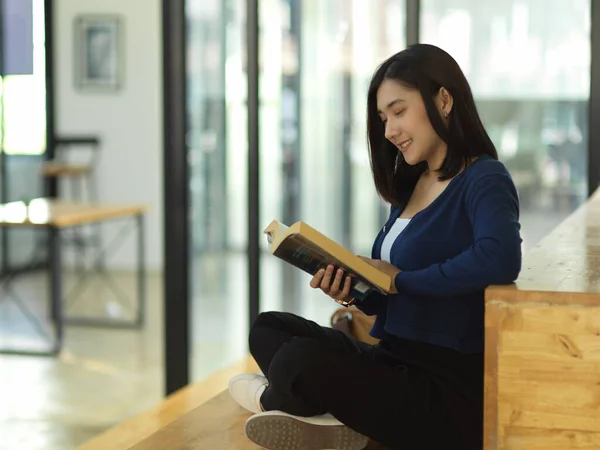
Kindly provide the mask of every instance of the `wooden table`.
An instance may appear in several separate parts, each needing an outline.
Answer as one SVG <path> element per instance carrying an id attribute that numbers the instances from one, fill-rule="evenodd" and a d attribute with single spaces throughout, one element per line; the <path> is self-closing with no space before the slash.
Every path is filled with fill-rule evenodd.
<path id="1" fill-rule="evenodd" d="M 588 202 L 569 217 L 529 253 L 524 256 L 522 273 L 514 286 L 493 286 L 486 290 L 485 421 L 485 450 L 539 450 L 600 449 L 600 193 L 597 192 Z"/>
<path id="2" fill-rule="evenodd" d="M 2 353 L 53 354 L 60 352 L 63 341 L 63 332 L 64 320 L 62 306 L 63 295 L 62 282 L 62 256 L 61 231 L 68 228 L 116 219 L 133 218 L 137 221 L 138 273 L 138 293 L 139 305 L 136 323 L 140 324 L 144 321 L 145 299 L 145 262 L 144 217 L 147 207 L 143 205 L 108 205 L 85 203 L 53 199 L 40 198 L 27 202 L 13 202 L 0 205 L 0 226 L 9 227 L 30 227 L 48 230 L 48 247 L 51 318 L 54 325 L 56 338 L 50 352 L 35 352 L 7 349 L 1 351 Z M 88 321 L 89 324 L 99 324 L 99 321 Z"/>

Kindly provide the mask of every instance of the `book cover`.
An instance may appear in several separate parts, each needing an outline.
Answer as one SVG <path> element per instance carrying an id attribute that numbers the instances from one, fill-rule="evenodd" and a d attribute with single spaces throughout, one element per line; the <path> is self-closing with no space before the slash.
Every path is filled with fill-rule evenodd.
<path id="1" fill-rule="evenodd" d="M 291 226 L 287 227 L 274 220 L 265 230 L 269 240 L 271 253 L 290 264 L 311 275 L 331 264 L 336 268 L 342 268 L 346 274 L 352 278 L 350 295 L 358 301 L 362 301 L 374 291 L 387 294 L 391 281 L 390 277 L 361 259 L 343 247 L 328 238 L 313 228 L 302 222 L 298 222 Z"/>

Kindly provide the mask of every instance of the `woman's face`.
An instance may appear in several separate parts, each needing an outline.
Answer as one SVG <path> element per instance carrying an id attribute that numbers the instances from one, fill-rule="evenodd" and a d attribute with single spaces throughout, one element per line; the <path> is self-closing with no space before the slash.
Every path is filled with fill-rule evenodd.
<path id="1" fill-rule="evenodd" d="M 377 107 L 379 115 L 385 125 L 385 137 L 396 146 L 403 155 L 405 161 L 410 165 L 415 165 L 423 161 L 427 161 L 431 170 L 437 161 L 445 157 L 445 144 L 434 130 L 430 122 L 421 96 L 418 90 L 408 88 L 393 80 L 386 79 L 381 84 L 377 92 Z"/>

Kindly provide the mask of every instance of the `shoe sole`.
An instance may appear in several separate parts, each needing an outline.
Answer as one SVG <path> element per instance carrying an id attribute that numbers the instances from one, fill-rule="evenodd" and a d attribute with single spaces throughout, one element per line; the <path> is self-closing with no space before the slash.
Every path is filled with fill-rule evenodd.
<path id="1" fill-rule="evenodd" d="M 258 445 L 266 449 L 273 450 L 361 450 L 367 446 L 368 438 L 343 425 L 319 425 L 305 422 L 299 419 L 284 415 L 265 415 L 267 416 L 252 417 L 246 422 L 245 431 L 248 438 Z"/>

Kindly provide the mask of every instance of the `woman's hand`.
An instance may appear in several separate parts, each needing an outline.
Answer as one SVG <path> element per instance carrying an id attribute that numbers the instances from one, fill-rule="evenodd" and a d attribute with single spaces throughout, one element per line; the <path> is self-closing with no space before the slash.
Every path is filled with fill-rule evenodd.
<path id="1" fill-rule="evenodd" d="M 319 288 L 326 294 L 335 300 L 339 304 L 343 306 L 349 306 L 353 304 L 355 299 L 349 295 L 351 284 L 351 277 L 349 276 L 344 277 L 344 271 L 340 269 L 335 270 L 334 265 L 328 265 L 326 269 L 320 269 L 313 277 L 310 283 L 310 286 L 315 289 Z"/>
<path id="2" fill-rule="evenodd" d="M 395 278 L 397 274 L 401 272 L 401 270 L 389 263 L 385 261 L 373 259 L 361 256 L 359 258 L 381 271 L 385 273 L 391 277 L 390 294 L 396 294 L 397 292 L 395 285 Z"/>

